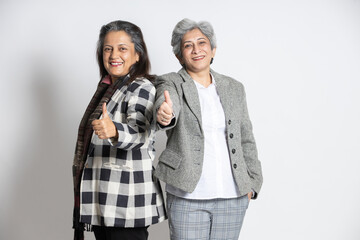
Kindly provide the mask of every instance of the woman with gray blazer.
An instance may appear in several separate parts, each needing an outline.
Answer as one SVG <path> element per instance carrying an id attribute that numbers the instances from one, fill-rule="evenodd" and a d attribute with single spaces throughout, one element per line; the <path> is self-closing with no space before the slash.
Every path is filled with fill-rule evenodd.
<path id="1" fill-rule="evenodd" d="M 247 109 L 244 88 L 241 83 L 231 78 L 215 72 L 210 67 L 216 52 L 216 43 L 215 36 L 212 26 L 207 22 L 197 22 L 187 19 L 183 19 L 174 27 L 171 44 L 175 55 L 183 67 L 178 73 L 171 73 L 158 77 L 156 83 L 157 93 L 155 105 L 155 117 L 159 128 L 165 130 L 168 138 L 166 148 L 160 156 L 158 165 L 155 171 L 155 176 L 166 183 L 167 199 L 167 206 L 171 239 L 228 239 L 238 239 L 243 220 L 251 198 L 255 199 L 258 195 L 263 181 L 260 161 L 258 159 L 257 150 Z"/>

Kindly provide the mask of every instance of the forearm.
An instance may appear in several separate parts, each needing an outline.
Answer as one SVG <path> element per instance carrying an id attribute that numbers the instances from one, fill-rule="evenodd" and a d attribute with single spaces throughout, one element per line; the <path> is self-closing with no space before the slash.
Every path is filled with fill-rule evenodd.
<path id="1" fill-rule="evenodd" d="M 113 138 L 109 139 L 110 144 L 115 147 L 126 150 L 137 149 L 143 147 L 144 144 L 148 142 L 148 139 L 150 135 L 150 132 L 146 129 L 150 129 L 150 125 L 146 126 L 142 126 L 145 128 L 142 128 L 138 126 L 130 126 L 129 124 L 119 123 L 114 123 L 117 130 L 117 134 L 118 135 Z"/>

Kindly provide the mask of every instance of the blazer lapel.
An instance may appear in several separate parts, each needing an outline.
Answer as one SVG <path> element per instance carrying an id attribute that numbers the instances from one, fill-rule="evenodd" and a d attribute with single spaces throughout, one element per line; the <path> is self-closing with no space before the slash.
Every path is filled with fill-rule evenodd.
<path id="1" fill-rule="evenodd" d="M 211 74 L 214 76 L 216 84 L 216 89 L 220 99 L 225 115 L 226 121 L 229 115 L 230 117 L 232 107 L 232 103 L 231 99 L 232 93 L 231 95 L 231 90 L 228 86 L 228 82 L 221 78 L 221 76 L 215 72 L 211 70 Z"/>
<path id="2" fill-rule="evenodd" d="M 183 84 L 182 82 L 182 87 L 185 99 L 187 104 L 191 110 L 198 120 L 200 126 L 202 125 L 201 110 L 197 89 L 193 79 L 188 74 L 185 69 L 182 69 L 178 72 L 185 82 Z"/>

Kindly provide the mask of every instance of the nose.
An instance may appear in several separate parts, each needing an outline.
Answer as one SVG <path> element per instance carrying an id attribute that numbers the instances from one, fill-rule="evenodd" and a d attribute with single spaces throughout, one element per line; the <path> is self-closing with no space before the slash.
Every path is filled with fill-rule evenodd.
<path id="1" fill-rule="evenodd" d="M 110 55 L 110 58 L 113 59 L 119 58 L 119 52 L 116 48 L 114 49 L 113 50 Z"/>
<path id="2" fill-rule="evenodd" d="M 197 54 L 201 51 L 200 47 L 195 44 L 194 45 L 192 51 L 193 54 Z"/>

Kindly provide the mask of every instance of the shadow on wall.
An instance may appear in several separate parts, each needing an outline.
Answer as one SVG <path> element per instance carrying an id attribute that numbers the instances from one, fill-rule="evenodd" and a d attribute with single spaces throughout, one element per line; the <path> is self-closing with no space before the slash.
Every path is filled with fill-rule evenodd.
<path id="1" fill-rule="evenodd" d="M 54 62 L 50 63 L 43 57 L 33 57 L 32 66 L 27 79 L 22 79 L 26 88 L 18 92 L 25 93 L 18 97 L 20 103 L 13 106 L 18 114 L 17 118 L 21 120 L 21 124 L 15 132 L 19 134 L 16 152 L 12 153 L 15 167 L 7 184 L 9 188 L 1 196 L 8 203 L 6 209 L 2 210 L 0 239 L 25 239 L 30 240 L 47 239 L 60 240 L 73 238 L 72 221 L 73 197 L 72 173 L 71 168 L 80 118 L 74 119 L 71 115 L 74 111 L 71 106 L 75 98 L 77 89 L 72 89 L 71 82 L 67 79 L 59 79 L 58 70 Z M 167 221 L 149 227 L 149 240 L 169 240 Z M 157 154 L 161 153 L 165 145 L 166 138 L 164 133 L 159 133 L 156 144 Z M 87 233 L 85 237 L 89 240 L 94 239 L 92 233 Z M 86 110 L 81 108 L 81 112 Z"/>
<path id="2" fill-rule="evenodd" d="M 150 226 L 149 229 L 149 240 L 169 240 L 170 238 L 169 234 L 168 221 L 164 221 L 164 222 Z M 156 161 L 154 162 L 154 166 L 158 165 L 157 164 L 157 161 L 159 156 L 165 148 L 166 144 L 166 139 L 167 139 L 166 135 L 164 131 L 158 131 L 156 134 L 155 148 L 156 150 Z M 163 195 L 166 201 L 165 185 L 162 181 L 161 184 L 163 192 Z"/>
<path id="3" fill-rule="evenodd" d="M 16 167 L 10 181 L 12 188 L 8 196 L 2 196 L 9 199 L 9 205 L 3 217 L 5 224 L 1 239 L 72 239 L 71 227 L 72 221 L 72 183 L 71 166 L 74 140 L 69 141 L 75 134 L 70 135 L 64 120 L 67 108 L 61 100 L 67 96 L 61 96 L 61 92 L 57 89 L 61 80 L 56 78 L 56 69 L 47 68 L 46 61 L 37 60 L 28 79 L 22 79 L 29 83 L 30 88 L 25 90 L 26 96 L 20 96 L 21 102 L 20 106 L 14 106 L 19 114 L 17 117 L 21 118 L 23 126 L 18 127 L 24 131 L 15 131 L 20 134 L 17 151 L 15 155 Z M 37 63 L 46 64 L 41 66 Z"/>

